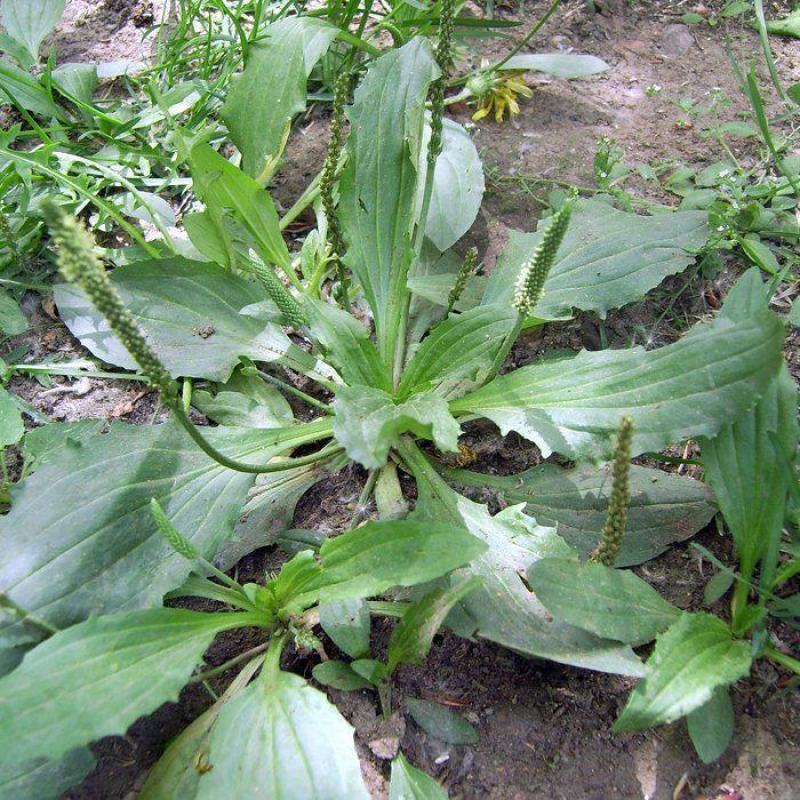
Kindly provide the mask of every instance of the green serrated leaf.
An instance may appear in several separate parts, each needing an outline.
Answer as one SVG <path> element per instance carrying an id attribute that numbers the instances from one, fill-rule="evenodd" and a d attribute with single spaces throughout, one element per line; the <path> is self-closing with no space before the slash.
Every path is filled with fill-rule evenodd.
<path id="1" fill-rule="evenodd" d="M 733 639 L 730 629 L 719 618 L 703 613 L 683 615 L 668 631 L 657 638 L 655 649 L 647 663 L 645 675 L 633 691 L 625 708 L 613 728 L 617 732 L 638 730 L 671 722 L 699 708 L 710 700 L 715 689 L 729 685 L 749 672 L 752 658 L 750 642 Z"/>
<path id="2" fill-rule="evenodd" d="M 541 362 L 498 377 L 482 388 L 450 403 L 453 414 L 478 414 L 494 421 L 504 434 L 514 430 L 537 444 L 545 457 L 555 451 L 573 458 L 594 457 L 609 451 L 613 434 L 622 416 L 630 416 L 634 421 L 633 455 L 692 437 L 716 435 L 729 420 L 750 409 L 780 368 L 784 327 L 778 318 L 762 304 L 745 314 L 724 311 L 712 322 L 695 326 L 682 340 L 650 352 L 640 348 L 581 353 L 570 359 Z M 740 297 L 762 292 L 760 279 L 748 272 L 733 288 L 725 305 L 736 306 Z"/>
<path id="3" fill-rule="evenodd" d="M 462 395 L 479 385 L 480 379 L 484 378 L 506 336 L 513 329 L 518 313 L 509 305 L 482 305 L 457 315 L 452 315 L 435 327 L 423 341 L 404 371 L 397 391 L 401 397 L 429 389 L 435 394 L 451 400 Z"/>
<path id="4" fill-rule="evenodd" d="M 445 471 L 445 478 L 456 485 L 486 487 L 499 493 L 505 501 L 512 504 L 525 502 L 525 512 L 539 520 L 557 523 L 559 535 L 584 555 L 590 554 L 597 545 L 606 518 L 612 483 L 609 465 L 580 464 L 569 470 L 552 464 L 544 464 L 514 475 L 502 476 L 458 470 Z M 637 565 L 662 553 L 670 544 L 687 539 L 707 525 L 715 513 L 710 490 L 700 481 L 655 469 L 631 465 L 629 475 L 631 500 L 628 510 L 626 531 L 615 566 L 622 567 Z"/>
<path id="5" fill-rule="evenodd" d="M 447 800 L 448 794 L 435 780 L 409 763 L 401 753 L 391 763 L 391 771 L 389 795 L 389 800 Z"/>
<path id="6" fill-rule="evenodd" d="M 793 477 L 785 468 L 785 464 L 794 462 L 798 442 L 797 409 L 797 387 L 786 366 L 782 365 L 779 374 L 768 383 L 765 394 L 752 412 L 741 416 L 733 423 L 725 426 L 718 436 L 700 442 L 706 479 L 713 488 L 726 523 L 734 539 L 743 576 L 750 576 L 757 562 L 781 535 L 787 497 Z M 776 444 L 783 448 L 783 457 L 776 451 Z"/>
<path id="7" fill-rule="evenodd" d="M 339 661 L 329 660 L 315 666 L 312 671 L 313 678 L 323 685 L 342 691 L 354 691 L 373 688 L 373 684 L 357 673 L 346 663 Z"/>
<path id="8" fill-rule="evenodd" d="M 403 703 L 414 720 L 425 732 L 450 744 L 459 745 L 475 744 L 478 740 L 477 731 L 465 719 L 448 708 L 437 703 L 415 698 L 407 698 Z"/>
<path id="9" fill-rule="evenodd" d="M 38 59 L 39 48 L 42 41 L 55 27 L 64 13 L 65 0 L 4 0 L 0 6 L 0 22 L 12 38 L 24 45 L 34 61 Z"/>
<path id="10" fill-rule="evenodd" d="M 369 610 L 363 599 L 357 598 L 324 603 L 319 606 L 320 625 L 337 647 L 352 658 L 360 658 L 369 653 L 371 622 Z"/>
<path id="11" fill-rule="evenodd" d="M 372 309 L 382 362 L 390 366 L 395 352 L 395 343 L 401 332 L 400 320 L 407 303 L 407 278 L 412 255 L 411 240 L 417 196 L 418 166 L 423 139 L 425 102 L 429 84 L 438 74 L 429 42 L 420 36 L 401 47 L 391 50 L 373 62 L 355 94 L 354 102 L 346 114 L 352 126 L 347 145 L 348 160 L 340 182 L 341 197 L 339 207 L 344 238 L 348 246 L 346 261 Z"/>
<path id="12" fill-rule="evenodd" d="M 243 614 L 207 614 L 178 609 L 152 609 L 94 618 L 56 634 L 29 653 L 18 668 L 0 681 L 0 712 L 4 720 L 0 735 L 0 763 L 5 765 L 39 757 L 58 758 L 75 748 L 107 735 L 122 734 L 138 718 L 170 700 L 174 700 L 217 633 L 240 626 Z"/>
<path id="13" fill-rule="evenodd" d="M 445 117 L 443 121 L 442 150 L 437 159 L 435 166 L 433 188 L 425 230 L 425 235 L 442 253 L 452 247 L 471 227 L 479 211 L 485 188 L 482 164 L 476 148 L 471 138 L 463 126 Z"/>
<path id="14" fill-rule="evenodd" d="M 735 716 L 729 693 L 726 688 L 720 687 L 714 691 L 710 699 L 705 703 L 687 716 L 687 726 L 693 744 L 698 755 L 703 762 L 707 764 L 714 762 L 725 752 L 733 736 L 735 723 Z"/>
<path id="15" fill-rule="evenodd" d="M 221 797 L 251 798 L 255 800 L 332 800 L 336 798 L 368 800 L 369 796 L 364 785 L 353 741 L 353 730 L 325 696 L 296 675 L 275 670 L 273 674 L 261 677 L 223 707 L 211 734 L 209 761 L 211 769 L 201 776 L 196 800 L 217 800 Z"/>
<path id="16" fill-rule="evenodd" d="M 525 584 L 522 577 L 533 562 L 542 557 L 570 557 L 574 552 L 557 534 L 555 528 L 537 524 L 534 519 L 523 514 L 521 506 L 507 508 L 493 517 L 487 508 L 459 495 L 446 485 L 414 446 L 404 444 L 400 451 L 403 460 L 416 479 L 420 493 L 413 519 L 445 521 L 463 527 L 488 545 L 486 552 L 472 561 L 463 574 L 481 576 L 485 584 L 469 595 L 448 617 L 447 625 L 461 636 L 484 638 L 528 655 L 597 670 L 635 676 L 642 675 L 642 666 L 630 648 L 554 619 Z"/>
<path id="17" fill-rule="evenodd" d="M 350 597 L 368 597 L 377 595 L 394 586 L 410 586 L 427 582 L 471 561 L 485 551 L 486 545 L 461 528 L 435 522 L 423 523 L 406 520 L 369 522 L 357 529 L 325 542 L 320 551 L 323 573 L 323 602 Z"/>
<path id="18" fill-rule="evenodd" d="M 0 449 L 10 445 L 17 444 L 24 434 L 25 430 L 21 413 L 12 397 L 5 388 L 0 387 Z"/>
<path id="19" fill-rule="evenodd" d="M 143 426 L 114 423 L 105 435 L 97 435 L 96 426 L 51 424 L 44 429 L 49 444 L 35 473 L 12 488 L 12 510 L 0 520 L 0 589 L 21 606 L 59 629 L 83 620 L 91 614 L 160 604 L 163 594 L 181 584 L 192 567 L 157 534 L 150 512 L 150 500 L 155 497 L 173 524 L 187 535 L 203 557 L 211 558 L 230 534 L 255 476 L 225 469 L 203 454 L 178 424 Z M 279 433 L 254 430 L 208 429 L 206 436 L 227 455 L 261 463 L 303 441 L 310 428 L 302 424 Z M 40 638 L 38 630 L 4 611 L 0 615 L 0 643 L 21 643 Z"/>
<path id="20" fill-rule="evenodd" d="M 580 200 L 575 205 L 570 224 L 547 279 L 542 297 L 536 308 L 536 316 L 546 319 L 570 316 L 573 309 L 596 312 L 603 318 L 610 309 L 618 308 L 641 298 L 668 276 L 679 272 L 694 261 L 696 253 L 708 239 L 707 214 L 700 211 L 685 211 L 649 216 L 620 211 L 601 201 Z M 544 219 L 535 233 L 509 232 L 509 242 L 500 256 L 484 293 L 483 303 L 510 303 L 521 266 L 529 258 L 540 241 L 549 220 Z"/>
<path id="21" fill-rule="evenodd" d="M 275 158 L 280 154 L 287 128 L 295 114 L 304 110 L 306 105 L 306 85 L 309 74 L 338 34 L 338 30 L 323 20 L 304 16 L 280 19 L 264 28 L 265 41 L 250 45 L 246 69 L 233 81 L 221 113 L 234 142 L 242 154 L 243 168 L 247 174 L 260 180 L 269 175 Z"/>
<path id="22" fill-rule="evenodd" d="M 533 563 L 528 570 L 528 583 L 534 593 L 555 618 L 584 629 L 600 636 L 636 646 L 650 641 L 676 621 L 681 612 L 665 600 L 648 584 L 632 572 L 615 569 L 601 564 L 580 562 L 576 559 L 544 558 Z"/>
<path id="23" fill-rule="evenodd" d="M 225 382 L 243 355 L 259 361 L 284 363 L 301 371 L 326 370 L 322 363 L 293 344 L 276 322 L 278 315 L 259 288 L 218 265 L 176 257 L 157 261 L 141 261 L 120 267 L 113 272 L 111 280 L 143 331 L 149 343 L 173 376 L 190 376 Z M 54 295 L 63 321 L 87 349 L 106 362 L 131 369 L 135 368 L 135 362 L 111 331 L 106 320 L 98 313 L 79 289 L 63 284 L 55 287 Z M 243 312 L 255 304 L 268 311 L 253 316 Z"/>
<path id="24" fill-rule="evenodd" d="M 244 689 L 261 664 L 262 659 L 255 658 L 247 664 L 231 683 L 220 698 L 206 711 L 198 717 L 175 738 L 170 743 L 159 760 L 151 770 L 138 796 L 142 800 L 177 800 L 181 798 L 195 798 L 202 772 L 208 765 L 210 733 L 224 705 Z"/>
<path id="25" fill-rule="evenodd" d="M 336 413 L 333 423 L 334 434 L 338 443 L 344 447 L 349 457 L 371 470 L 381 467 L 386 463 L 389 452 L 403 433 L 412 432 L 419 437 L 432 440 L 441 451 L 457 452 L 460 427 L 450 413 L 446 401 L 430 392 L 417 394 L 403 402 L 397 404 L 389 393 L 370 386 L 355 385 L 338 389 L 333 406 Z"/>
<path id="26" fill-rule="evenodd" d="M 515 70 L 544 72 L 556 77 L 570 79 L 586 77 L 600 73 L 609 69 L 609 65 L 597 56 L 566 53 L 547 53 L 539 54 L 523 53 L 514 56 L 504 63 L 502 70 Z"/>
<path id="27" fill-rule="evenodd" d="M 472 577 L 445 588 L 432 591 L 425 595 L 408 608 L 400 622 L 393 631 L 388 645 L 387 662 L 387 671 L 390 675 L 400 663 L 421 664 L 428 655 L 435 635 L 454 606 L 483 583 L 479 577 Z"/>
<path id="28" fill-rule="evenodd" d="M 0 331 L 7 336 L 16 336 L 26 331 L 28 327 L 28 323 L 27 319 L 20 309 L 19 303 L 10 296 L 4 290 L 0 290 Z"/>
<path id="29" fill-rule="evenodd" d="M 39 800 L 59 800 L 65 792 L 77 784 L 95 767 L 96 759 L 88 747 L 80 747 L 69 752 L 59 759 L 38 759 L 0 766 L 0 797 L 10 800 L 17 798 L 35 798 Z"/>

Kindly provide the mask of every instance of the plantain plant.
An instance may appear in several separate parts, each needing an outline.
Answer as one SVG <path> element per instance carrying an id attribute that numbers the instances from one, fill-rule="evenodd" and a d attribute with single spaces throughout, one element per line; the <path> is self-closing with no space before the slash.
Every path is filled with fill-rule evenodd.
<path id="1" fill-rule="evenodd" d="M 502 372 L 516 340 L 530 329 L 586 311 L 602 314 L 633 301 L 691 262 L 708 237 L 704 213 L 688 211 L 641 218 L 596 202 L 571 200 L 531 232 L 513 232 L 490 275 L 476 274 L 474 254 L 453 251 L 478 214 L 483 191 L 481 162 L 466 129 L 443 117 L 453 9 L 445 2 L 436 47 L 419 37 L 373 61 L 345 110 L 349 75 L 337 86 L 333 136 L 321 174 L 303 198 L 314 204 L 318 223 L 294 260 L 265 182 L 279 167 L 283 126 L 272 126 L 272 142 L 242 135 L 259 108 L 259 85 L 236 84 L 224 112 L 244 169 L 176 128 L 201 206 L 183 219 L 190 242 L 184 254 L 157 258 L 134 245 L 114 272 L 106 273 L 99 249 L 78 223 L 53 204 L 44 207 L 65 283 L 54 290 L 61 317 L 82 343 L 102 361 L 134 371 L 157 392 L 168 419 L 149 426 L 91 420 L 44 425 L 25 437 L 26 478 L 11 487 L 11 509 L 1 522 L 0 697 L 0 787 L 10 796 L 37 780 L 39 796 L 56 795 L 90 769 L 89 741 L 117 733 L 214 670 L 193 671 L 217 633 L 254 627 L 264 641 L 233 663 L 243 670 L 214 705 L 171 744 L 145 784 L 144 797 L 366 797 L 349 727 L 321 693 L 279 666 L 288 645 L 317 649 L 319 626 L 351 660 L 325 661 L 313 672 L 317 681 L 346 689 L 374 686 L 387 709 L 391 674 L 400 663 L 421 663 L 442 623 L 463 637 L 486 639 L 529 656 L 636 678 L 647 673 L 635 650 L 684 618 L 626 568 L 641 563 L 703 527 L 714 514 L 708 490 L 698 482 L 629 463 L 632 458 L 695 437 L 713 438 L 749 414 L 782 378 L 784 324 L 768 308 L 757 269 L 740 278 L 720 313 L 670 345 L 548 357 Z M 295 504 L 309 488 L 341 469 L 356 469 L 364 484 L 350 531 L 331 539 L 291 530 Z M 464 470 L 471 458 L 459 435 L 472 425 L 494 424 L 574 463 L 569 469 L 547 463 L 510 477 Z M 243 555 L 278 541 L 295 554 L 266 584 L 238 584 L 226 574 Z M 624 599 L 590 614 L 558 601 L 558 586 L 609 586 Z M 391 769 L 397 795 L 444 796 L 400 756 Z M 378 613 L 400 618 L 384 663 L 369 657 L 370 617 Z M 221 605 L 213 613 L 163 607 L 164 597 L 202 597 Z M 495 515 L 462 492 L 472 486 L 496 490 L 507 504 Z M 719 672 L 693 688 L 695 708 L 720 684 Z M 414 510 L 403 490 L 398 470 L 417 484 Z M 374 493 L 380 519 L 359 526 Z M 198 427 L 192 408 L 218 424 Z M 741 674 L 735 659 L 724 680 Z"/>

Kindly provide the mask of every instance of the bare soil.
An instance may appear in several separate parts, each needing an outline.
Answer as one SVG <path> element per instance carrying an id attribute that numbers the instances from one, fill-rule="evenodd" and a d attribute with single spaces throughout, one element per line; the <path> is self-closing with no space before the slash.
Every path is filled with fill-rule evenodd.
<path id="1" fill-rule="evenodd" d="M 329 693 L 354 726 L 364 772 L 375 799 L 387 797 L 388 761 L 400 745 L 411 761 L 445 783 L 452 797 L 533 800 L 538 798 L 788 800 L 800 797 L 800 734 L 795 723 L 800 713 L 800 699 L 776 670 L 764 663 L 732 690 L 738 721 L 734 744 L 718 763 L 704 767 L 694 755 L 682 723 L 635 735 L 612 735 L 611 726 L 633 685 L 630 680 L 522 658 L 489 644 L 468 642 L 446 633 L 439 638 L 425 667 L 400 669 L 394 688 L 395 708 L 401 709 L 404 697 L 421 697 L 447 704 L 473 722 L 481 735 L 478 745 L 456 748 L 428 736 L 400 711 L 383 721 L 371 693 Z M 467 243 L 475 243 L 490 269 L 510 227 L 532 230 L 541 209 L 542 187 L 533 182 L 541 177 L 593 186 L 592 162 L 598 138 L 607 135 L 625 147 L 627 162 L 680 161 L 698 168 L 722 157 L 714 140 L 702 137 L 703 119 L 683 128 L 675 102 L 685 96 L 702 101 L 717 86 L 733 101 L 714 118 L 734 119 L 745 108 L 725 53 L 725 35 L 740 59 L 759 61 L 755 32 L 733 20 L 715 27 L 682 25 L 680 15 L 691 10 L 707 15 L 711 9 L 678 3 L 604 1 L 599 13 L 589 13 L 586 3 L 571 0 L 532 43 L 532 50 L 544 52 L 569 48 L 599 56 L 611 65 L 607 73 L 575 83 L 534 76 L 534 96 L 511 123 L 480 122 L 474 138 L 490 174 L 484 207 Z M 611 345 L 667 341 L 679 335 L 675 317 L 690 325 L 709 312 L 708 297 L 722 295 L 741 266 L 731 262 L 717 279 L 671 278 L 646 301 L 611 314 L 605 323 L 585 316 L 522 340 L 510 358 L 523 364 L 545 351 L 599 347 L 601 323 Z M 68 798 L 90 800 L 133 797 L 167 742 L 211 703 L 202 686 L 185 689 L 179 701 L 136 723 L 126 735 L 97 743 L 98 767 Z M 147 58 L 151 40 L 142 37 L 159 12 L 147 0 L 67 0 L 67 17 L 54 39 L 61 62 Z M 135 383 L 86 381 L 81 387 L 56 379 L 60 392 L 29 382 L 14 387 L 41 410 L 57 419 L 116 415 L 132 421 L 150 421 L 154 405 Z M 312 489 L 297 506 L 295 526 L 340 531 L 351 518 L 364 475 L 351 467 Z M 707 573 L 684 545 L 647 564 L 640 572 L 679 607 L 699 609 Z M 327 132 L 323 114 L 312 110 L 291 142 L 292 157 L 276 187 L 277 196 L 288 208 L 317 168 Z M 540 460 L 535 447 L 485 426 L 469 429 L 469 441 L 480 451 L 483 470 L 514 472 Z M 29 307 L 35 334 L 27 342 L 43 355 L 54 350 L 81 351 L 60 323 L 36 302 Z M 780 73 L 787 84 L 800 80 L 797 42 L 772 39 Z M 219 639 L 206 659 L 212 666 L 253 645 L 245 632 Z M 255 578 L 280 564 L 278 553 L 260 550 L 241 562 L 239 572 Z M 730 557 L 728 541 L 708 529 L 698 539 L 724 559 Z M 504 52 L 511 44 L 491 40 L 469 55 L 465 63 Z M 316 657 L 293 653 L 285 666 L 309 676 Z M 674 202 L 656 186 L 640 183 L 639 195 L 660 202 Z M 526 2 L 521 17 L 529 25 L 543 12 L 545 2 Z M 733 151 L 746 161 L 753 156 L 745 140 L 733 140 Z M 384 646 L 391 626 L 375 624 L 375 646 Z M 799 360 L 794 339 L 786 353 L 795 370 Z M 452 115 L 461 122 L 470 121 L 470 110 L 456 107 Z M 777 631 L 787 644 L 798 644 L 796 633 Z M 231 676 L 221 676 L 214 685 L 219 690 Z M 670 302 L 675 305 L 662 321 L 661 314 Z M 648 86 L 662 89 L 648 97 Z"/>

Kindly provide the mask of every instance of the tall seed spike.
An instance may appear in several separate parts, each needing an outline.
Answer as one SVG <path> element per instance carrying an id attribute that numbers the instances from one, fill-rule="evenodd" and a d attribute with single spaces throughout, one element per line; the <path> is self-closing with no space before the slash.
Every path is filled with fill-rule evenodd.
<path id="1" fill-rule="evenodd" d="M 630 497 L 629 475 L 630 471 L 631 447 L 633 432 L 633 419 L 625 415 L 621 421 L 615 446 L 612 473 L 613 483 L 606 521 L 601 533 L 600 541 L 590 557 L 591 562 L 612 566 L 617 558 L 625 531 Z"/>
<path id="2" fill-rule="evenodd" d="M 65 280 L 80 287 L 93 305 L 107 321 L 111 329 L 134 359 L 151 384 L 157 388 L 168 406 L 174 401 L 177 395 L 176 385 L 169 373 L 145 339 L 131 313 L 124 305 L 119 295 L 94 252 L 94 241 L 77 220 L 51 201 L 47 201 L 41 206 L 57 249 L 57 265 Z"/>
<path id="3" fill-rule="evenodd" d="M 473 272 L 477 258 L 477 250 L 474 246 L 467 250 L 455 282 L 449 294 L 448 298 L 447 313 L 451 312 L 463 293 L 469 278 Z"/>
<path id="4" fill-rule="evenodd" d="M 174 527 L 167 517 L 165 513 L 156 499 L 152 497 L 150 505 L 152 515 L 159 533 L 172 548 L 180 555 L 189 560 L 193 560 L 198 558 L 199 554 L 195 547 Z"/>
<path id="5" fill-rule="evenodd" d="M 439 35 L 435 55 L 435 59 L 440 70 L 440 77 L 431 84 L 430 94 L 431 104 L 431 136 L 428 154 L 428 164 L 431 169 L 442 149 L 442 140 L 445 86 L 448 79 L 452 58 L 452 40 L 455 5 L 454 0 L 442 0 L 439 24 Z"/>
<path id="6" fill-rule="evenodd" d="M 541 298 L 546 280 L 553 265 L 569 224 L 572 211 L 572 204 L 567 202 L 554 214 L 530 260 L 524 263 L 518 277 L 512 304 L 522 316 L 530 316 Z"/>

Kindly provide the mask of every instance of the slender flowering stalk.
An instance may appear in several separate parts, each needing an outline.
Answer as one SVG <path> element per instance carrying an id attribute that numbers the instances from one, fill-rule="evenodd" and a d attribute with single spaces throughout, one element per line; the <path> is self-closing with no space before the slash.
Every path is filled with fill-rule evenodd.
<path id="1" fill-rule="evenodd" d="M 545 282 L 553 265 L 569 224 L 572 208 L 571 203 L 565 203 L 562 207 L 552 218 L 530 260 L 524 263 L 518 277 L 512 303 L 521 315 L 530 316 L 534 311 L 543 293 Z"/>
<path id="2" fill-rule="evenodd" d="M 439 27 L 439 36 L 435 54 L 435 58 L 441 74 L 439 78 L 431 84 L 430 96 L 432 113 L 431 124 L 431 137 L 428 155 L 429 169 L 432 168 L 442 148 L 442 138 L 444 103 L 444 94 L 452 59 L 452 41 L 454 10 L 454 0 L 442 0 Z"/>
<path id="3" fill-rule="evenodd" d="M 450 292 L 448 299 L 447 313 L 450 313 L 460 298 L 466 286 L 467 281 L 473 272 L 477 258 L 477 248 L 471 247 L 467 252 L 453 287 Z"/>
<path id="4" fill-rule="evenodd" d="M 131 313 L 125 306 L 94 252 L 94 241 L 78 222 L 54 203 L 43 203 L 43 211 L 58 251 L 57 262 L 60 272 L 66 280 L 80 287 L 98 311 L 105 317 L 111 329 L 132 356 L 149 382 L 158 390 L 164 403 L 195 442 L 209 457 L 228 469 L 253 474 L 276 472 L 326 460 L 340 452 L 341 448 L 330 445 L 318 453 L 264 465 L 252 465 L 229 458 L 214 447 L 188 417 L 177 391 L 177 384 L 145 339 Z"/>
<path id="5" fill-rule="evenodd" d="M 631 445 L 633 433 L 633 420 L 627 416 L 622 418 L 616 442 L 612 472 L 612 490 L 606 521 L 601 533 L 600 541 L 590 557 L 592 562 L 612 566 L 616 560 L 626 528 L 627 512 L 630 501 L 630 492 L 629 479 L 631 452 Z"/>
<path id="6" fill-rule="evenodd" d="M 336 215 L 333 193 L 337 170 L 345 137 L 345 122 L 344 107 L 349 94 L 350 82 L 350 73 L 344 73 L 336 81 L 333 100 L 329 142 L 320 183 L 320 196 L 327 223 L 328 241 L 331 248 L 340 287 L 341 298 L 344 306 L 349 309 L 349 281 L 342 259 L 344 252 L 344 242 Z"/>

